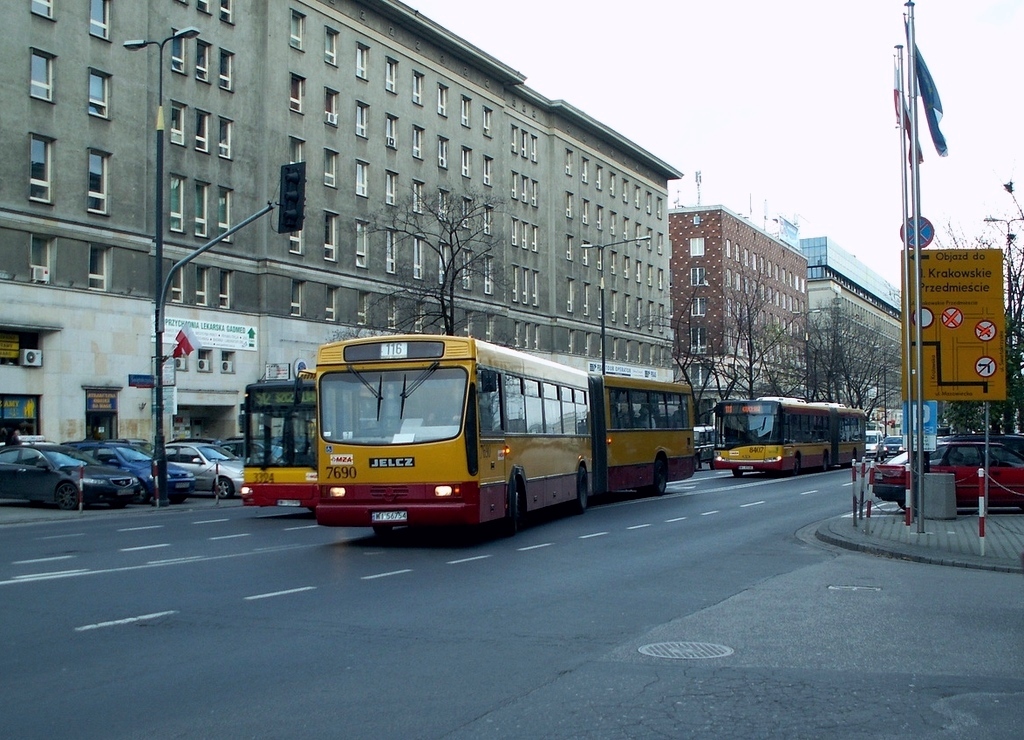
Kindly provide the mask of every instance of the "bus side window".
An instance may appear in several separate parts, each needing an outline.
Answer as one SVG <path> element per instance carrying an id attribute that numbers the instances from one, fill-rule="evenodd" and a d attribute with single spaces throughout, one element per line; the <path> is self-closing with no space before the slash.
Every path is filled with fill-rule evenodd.
<path id="1" fill-rule="evenodd" d="M 481 370 L 478 376 L 479 380 L 477 399 L 479 426 L 481 435 L 486 436 L 501 433 L 500 400 L 498 381 L 498 373 L 490 370 Z"/>
<path id="2" fill-rule="evenodd" d="M 506 374 L 504 386 L 505 394 L 505 408 L 506 428 L 508 432 L 517 433 L 522 433 L 526 431 L 525 401 L 522 386 L 522 378 Z"/>

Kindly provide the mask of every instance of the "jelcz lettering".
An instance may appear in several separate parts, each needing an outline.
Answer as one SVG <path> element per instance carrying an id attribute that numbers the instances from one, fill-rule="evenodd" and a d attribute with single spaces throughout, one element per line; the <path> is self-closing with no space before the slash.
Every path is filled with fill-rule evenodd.
<path id="1" fill-rule="evenodd" d="M 409 468 L 415 466 L 415 462 L 414 457 L 391 457 L 387 458 L 370 458 L 369 463 L 369 468 Z"/>

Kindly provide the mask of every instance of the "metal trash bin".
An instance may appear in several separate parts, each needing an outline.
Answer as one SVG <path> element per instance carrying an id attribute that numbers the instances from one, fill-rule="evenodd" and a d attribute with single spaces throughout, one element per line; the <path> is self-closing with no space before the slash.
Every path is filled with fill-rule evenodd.
<path id="1" fill-rule="evenodd" d="M 955 484 L 955 475 L 951 473 L 926 473 L 923 478 L 922 495 L 922 510 L 925 519 L 942 520 L 949 520 L 956 519 L 957 515 Z"/>

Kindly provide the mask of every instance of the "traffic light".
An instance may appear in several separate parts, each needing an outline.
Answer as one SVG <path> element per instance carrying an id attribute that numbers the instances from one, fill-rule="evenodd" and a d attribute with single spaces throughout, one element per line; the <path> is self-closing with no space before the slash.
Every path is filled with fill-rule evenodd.
<path id="1" fill-rule="evenodd" d="M 304 216 L 305 196 L 306 166 L 305 162 L 297 162 L 281 166 L 279 189 L 280 194 L 278 228 L 278 233 L 288 233 L 302 230 Z"/>

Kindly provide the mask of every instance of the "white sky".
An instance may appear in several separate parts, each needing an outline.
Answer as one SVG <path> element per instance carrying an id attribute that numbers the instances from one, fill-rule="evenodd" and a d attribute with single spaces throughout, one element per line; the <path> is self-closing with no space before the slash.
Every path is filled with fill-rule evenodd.
<path id="1" fill-rule="evenodd" d="M 635 0 L 631 3 L 572 0 L 404 0 L 429 18 L 526 76 L 526 84 L 549 99 L 564 99 L 686 174 L 669 186 L 669 204 L 696 205 L 695 171 L 702 172 L 700 202 L 748 214 L 758 226 L 778 214 L 798 220 L 802 237 L 827 236 L 898 286 L 900 274 L 901 226 L 900 154 L 893 99 L 895 44 L 906 44 L 903 27 L 906 8 L 902 0 Z M 936 245 L 951 247 L 950 233 L 972 240 L 980 235 L 1000 241 L 1006 226 L 984 223 L 985 216 L 1013 217 L 1013 203 L 1001 185 L 1012 178 L 1024 193 L 1024 0 L 917 0 L 915 7 L 916 40 L 939 91 L 945 112 L 941 127 L 950 156 L 938 158 L 920 114 L 922 214 L 937 227 Z"/>

